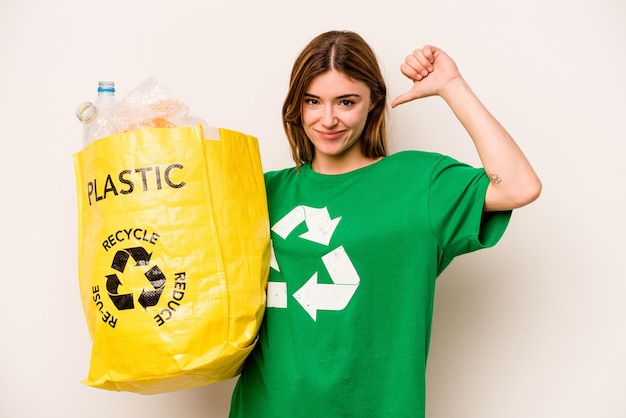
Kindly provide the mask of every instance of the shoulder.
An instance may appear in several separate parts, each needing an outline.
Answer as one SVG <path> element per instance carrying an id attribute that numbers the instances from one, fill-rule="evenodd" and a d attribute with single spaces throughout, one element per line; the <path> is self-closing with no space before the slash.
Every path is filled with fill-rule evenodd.
<path id="1" fill-rule="evenodd" d="M 388 166 L 393 167 L 398 170 L 408 170 L 411 172 L 418 170 L 423 173 L 432 171 L 437 167 L 443 165 L 452 164 L 456 161 L 445 155 L 433 152 L 420 151 L 416 150 L 406 150 L 397 152 L 385 158 Z"/>
<path id="2" fill-rule="evenodd" d="M 266 185 L 276 184 L 277 183 L 281 183 L 291 178 L 295 178 L 298 172 L 295 167 L 290 167 L 292 168 L 287 168 L 279 170 L 269 171 L 264 173 L 264 177 Z"/>
<path id="3" fill-rule="evenodd" d="M 422 151 L 416 150 L 405 150 L 403 151 L 399 151 L 395 153 L 388 156 L 387 158 L 393 160 L 403 162 L 415 162 L 430 163 L 439 161 L 443 158 L 448 158 L 441 154 L 433 152 Z"/>
<path id="4" fill-rule="evenodd" d="M 435 171 L 444 170 L 449 168 L 458 167 L 476 170 L 483 170 L 479 167 L 474 167 L 464 162 L 458 160 L 450 156 L 434 152 L 408 150 L 395 153 L 387 158 L 392 158 L 398 161 L 399 164 L 409 164 L 418 165 L 424 168 L 429 168 Z"/>

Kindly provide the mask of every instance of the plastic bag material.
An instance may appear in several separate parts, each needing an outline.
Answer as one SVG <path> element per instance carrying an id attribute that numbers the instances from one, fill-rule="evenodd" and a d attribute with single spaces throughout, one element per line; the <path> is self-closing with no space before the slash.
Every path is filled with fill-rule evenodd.
<path id="1" fill-rule="evenodd" d="M 92 350 L 88 376 L 82 383 L 102 389 L 150 394 L 181 390 L 226 380 L 239 374 L 245 359 L 255 345 L 265 306 L 265 292 L 270 262 L 268 212 L 258 145 L 255 137 L 224 129 L 218 129 L 219 139 L 203 139 L 201 126 L 173 128 L 146 128 L 101 138 L 74 155 L 78 206 L 78 257 L 79 285 L 84 313 L 92 341 Z"/>

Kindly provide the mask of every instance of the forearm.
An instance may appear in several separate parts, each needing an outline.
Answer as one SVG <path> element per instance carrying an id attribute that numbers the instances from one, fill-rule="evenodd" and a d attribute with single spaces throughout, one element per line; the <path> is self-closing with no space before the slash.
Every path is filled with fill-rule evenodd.
<path id="1" fill-rule="evenodd" d="M 514 209 L 532 202 L 539 196 L 541 189 L 541 182 L 527 159 L 516 143 L 506 130 L 491 114 L 472 91 L 468 84 L 460 77 L 449 82 L 439 94 L 444 99 L 470 136 L 473 141 L 484 168 L 490 177 L 491 181 L 485 201 L 485 210 L 490 211 Z"/>

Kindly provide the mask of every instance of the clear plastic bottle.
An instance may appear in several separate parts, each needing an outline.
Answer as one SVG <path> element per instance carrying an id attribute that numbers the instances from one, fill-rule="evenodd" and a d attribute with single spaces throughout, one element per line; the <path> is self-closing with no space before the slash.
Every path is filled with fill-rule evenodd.
<path id="1" fill-rule="evenodd" d="M 118 104 L 115 94 L 115 85 L 113 81 L 98 81 L 97 97 L 93 103 L 88 102 L 84 102 L 80 104 L 76 111 L 76 116 L 83 125 L 83 146 L 87 146 L 95 140 L 112 133 L 110 123 L 108 117 Z"/>

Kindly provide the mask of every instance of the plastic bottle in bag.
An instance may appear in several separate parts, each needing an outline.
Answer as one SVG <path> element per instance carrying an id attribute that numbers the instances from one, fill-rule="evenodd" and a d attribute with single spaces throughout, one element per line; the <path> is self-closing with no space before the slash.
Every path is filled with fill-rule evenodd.
<path id="1" fill-rule="evenodd" d="M 92 142 L 97 139 L 112 133 L 108 117 L 118 104 L 115 94 L 115 85 L 113 81 L 99 81 L 98 84 L 97 96 L 94 102 L 84 102 L 80 104 L 76 111 L 76 116 L 83 125 L 83 146 L 87 146 Z"/>

